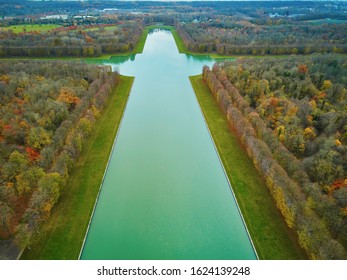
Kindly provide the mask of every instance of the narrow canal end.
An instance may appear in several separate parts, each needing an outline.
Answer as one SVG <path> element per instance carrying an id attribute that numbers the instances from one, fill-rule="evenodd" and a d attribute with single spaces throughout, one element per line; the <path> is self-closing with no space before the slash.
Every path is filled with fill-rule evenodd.
<path id="1" fill-rule="evenodd" d="M 138 260 L 155 259 L 159 260 L 172 259 L 256 259 L 256 255 L 231 191 L 193 91 L 188 76 L 201 73 L 203 65 L 213 63 L 205 57 L 196 57 L 179 54 L 170 31 L 156 30 L 148 35 L 143 54 L 139 55 L 134 59 L 121 64 L 107 62 L 120 69 L 121 74 L 136 76 L 128 103 L 109 163 L 98 201 L 81 255 L 81 259 L 111 259 Z"/>

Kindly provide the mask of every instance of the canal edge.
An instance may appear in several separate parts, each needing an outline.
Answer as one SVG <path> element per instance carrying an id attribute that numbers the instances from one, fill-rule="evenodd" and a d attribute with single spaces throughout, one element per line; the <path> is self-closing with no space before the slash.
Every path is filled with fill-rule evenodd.
<path id="1" fill-rule="evenodd" d="M 248 238 L 250 241 L 254 252 L 256 256 L 257 260 L 259 260 L 259 257 L 251 236 L 248 229 L 242 213 L 241 211 L 237 200 L 231 183 L 228 177 L 223 163 L 221 159 L 217 148 L 211 132 L 207 123 L 205 116 L 203 112 L 199 101 L 195 92 L 195 90 L 190 79 L 190 77 L 188 77 L 189 82 L 192 89 L 199 108 L 201 114 L 203 118 L 204 122 L 209 134 L 210 138 L 212 142 L 219 161 L 222 167 L 224 175 L 228 183 L 229 187 L 229 188 L 236 203 L 237 208 L 242 220 L 244 227 L 246 230 Z"/>
<path id="2" fill-rule="evenodd" d="M 95 211 L 100 195 L 103 185 L 107 171 L 108 171 L 110 160 L 113 154 L 120 130 L 122 126 L 124 116 L 127 109 L 128 103 L 135 78 L 134 76 L 133 79 L 131 83 L 131 87 L 129 93 L 123 112 L 121 118 L 117 131 L 116 135 L 113 142 L 111 152 L 110 152 L 106 167 L 105 168 L 98 192 L 94 205 L 88 224 L 81 248 L 78 258 L 79 261 L 83 252 L 86 240 L 89 233 L 90 226 L 94 216 Z"/>

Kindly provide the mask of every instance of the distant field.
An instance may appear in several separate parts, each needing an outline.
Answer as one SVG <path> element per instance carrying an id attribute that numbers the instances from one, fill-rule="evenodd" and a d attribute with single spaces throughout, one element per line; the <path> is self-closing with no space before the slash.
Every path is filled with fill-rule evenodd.
<path id="1" fill-rule="evenodd" d="M 327 23 L 336 24 L 340 24 L 347 23 L 347 20 L 343 20 L 335 19 L 326 18 L 326 19 L 309 20 L 305 21 L 309 23 L 320 24 Z"/>
<path id="2" fill-rule="evenodd" d="M 11 30 L 13 30 L 14 33 L 20 33 L 25 31 L 28 32 L 38 31 L 42 32 L 46 32 L 53 29 L 61 27 L 61 25 L 47 24 L 41 25 L 43 24 L 35 24 L 31 25 L 14 25 L 7 27 L 1 27 L 0 29 Z"/>

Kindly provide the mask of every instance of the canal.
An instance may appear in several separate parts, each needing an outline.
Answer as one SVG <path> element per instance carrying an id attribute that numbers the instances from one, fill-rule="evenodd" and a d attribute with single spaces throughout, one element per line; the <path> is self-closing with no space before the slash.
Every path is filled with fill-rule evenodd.
<path id="1" fill-rule="evenodd" d="M 109 162 L 96 206 L 81 254 L 80 259 L 121 259 L 125 260 L 168 259 L 256 259 L 256 255 L 236 203 L 189 80 L 188 76 L 201 73 L 203 64 L 211 65 L 213 61 L 207 57 L 199 56 L 191 56 L 179 54 L 171 32 L 164 30 L 155 30 L 148 35 L 143 53 L 127 60 L 117 58 L 106 62 L 123 75 L 136 76 Z"/>

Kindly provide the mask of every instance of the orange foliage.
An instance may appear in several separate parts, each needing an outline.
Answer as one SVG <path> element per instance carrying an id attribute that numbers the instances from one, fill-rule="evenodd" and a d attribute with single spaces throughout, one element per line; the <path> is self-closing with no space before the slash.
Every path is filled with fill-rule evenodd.
<path id="1" fill-rule="evenodd" d="M 28 156 L 30 160 L 30 161 L 34 161 L 40 158 L 40 156 L 39 152 L 38 152 L 34 149 L 30 147 L 26 147 L 26 151 Z"/>
<path id="2" fill-rule="evenodd" d="M 53 206 L 51 203 L 47 202 L 47 203 L 43 205 L 43 211 L 46 212 L 46 213 L 48 216 Z"/>
<path id="3" fill-rule="evenodd" d="M 345 179 L 341 179 L 334 181 L 330 187 L 329 188 L 329 193 L 330 193 L 335 190 L 341 188 L 347 187 L 347 178 Z"/>
<path id="4" fill-rule="evenodd" d="M 298 68 L 298 72 L 301 73 L 306 74 L 308 72 L 308 68 L 307 65 L 303 64 L 301 65 L 299 65 Z"/>
<path id="5" fill-rule="evenodd" d="M 277 107 L 279 102 L 278 98 L 274 97 L 270 97 L 269 100 L 269 104 L 270 106 Z"/>
<path id="6" fill-rule="evenodd" d="M 22 105 L 26 102 L 24 100 L 16 97 L 15 99 L 14 97 L 14 102 L 15 102 L 20 105 Z"/>
<path id="7" fill-rule="evenodd" d="M 90 37 L 86 35 L 85 38 L 86 42 L 88 43 L 92 43 L 94 41 L 93 38 Z"/>
<path id="8" fill-rule="evenodd" d="M 24 88 L 22 87 L 17 87 L 16 91 L 15 91 L 17 94 L 23 92 L 24 90 Z"/>
<path id="9" fill-rule="evenodd" d="M 73 91 L 69 88 L 64 88 L 64 87 L 60 89 L 60 94 L 57 100 L 65 103 L 71 106 L 72 107 L 74 107 L 80 103 L 80 98 L 76 96 L 75 95 Z"/>
<path id="10" fill-rule="evenodd" d="M 310 123 L 312 123 L 313 119 L 313 116 L 312 115 L 308 115 L 307 117 L 307 121 Z"/>
<path id="11" fill-rule="evenodd" d="M 3 125 L 3 130 L 6 131 L 11 131 L 12 130 L 12 126 L 8 124 L 7 125 Z"/>
<path id="12" fill-rule="evenodd" d="M 14 114 L 18 115 L 22 114 L 22 111 L 18 109 L 14 109 L 13 112 Z"/>

